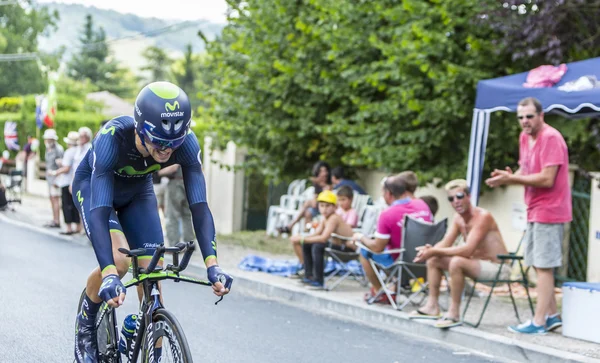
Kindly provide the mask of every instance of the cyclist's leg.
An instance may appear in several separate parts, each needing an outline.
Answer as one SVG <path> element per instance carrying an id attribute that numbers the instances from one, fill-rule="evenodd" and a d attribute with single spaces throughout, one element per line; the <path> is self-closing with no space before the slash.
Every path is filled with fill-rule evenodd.
<path id="1" fill-rule="evenodd" d="M 131 202 L 125 207 L 118 210 L 119 215 L 123 230 L 131 248 L 143 248 L 147 250 L 147 255 L 138 257 L 138 262 L 141 267 L 147 267 L 156 248 L 164 244 L 163 233 L 157 206 L 157 200 L 150 182 L 144 192 L 137 194 Z M 154 352 L 155 358 L 161 356 L 162 348 L 162 340 L 157 340 Z M 143 296 L 142 286 L 138 285 L 138 296 L 141 302 Z M 162 291 L 160 282 L 157 283 L 160 294 L 160 298 L 162 303 Z M 160 267 L 163 263 L 163 258 L 159 262 Z"/>
<path id="2" fill-rule="evenodd" d="M 118 213 L 122 228 L 129 245 L 131 249 L 143 248 L 147 251 L 146 255 L 138 257 L 138 262 L 140 267 L 147 267 L 156 248 L 164 244 L 163 233 L 157 206 L 157 200 L 152 188 L 152 184 L 148 183 L 143 191 L 136 194 L 132 201 L 125 206 L 118 209 Z M 141 286 L 138 286 L 138 293 L 141 300 L 142 292 Z M 162 257 L 158 265 L 162 267 Z"/>

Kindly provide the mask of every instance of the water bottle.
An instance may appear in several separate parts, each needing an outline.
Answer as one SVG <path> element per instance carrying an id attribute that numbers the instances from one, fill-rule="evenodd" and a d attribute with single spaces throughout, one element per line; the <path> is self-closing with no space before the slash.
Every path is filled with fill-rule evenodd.
<path id="1" fill-rule="evenodd" d="M 130 314 L 126 316 L 122 325 L 121 336 L 119 344 L 119 350 L 122 354 L 127 355 L 130 348 L 134 332 L 136 327 L 136 323 L 138 316 L 135 314 Z"/>

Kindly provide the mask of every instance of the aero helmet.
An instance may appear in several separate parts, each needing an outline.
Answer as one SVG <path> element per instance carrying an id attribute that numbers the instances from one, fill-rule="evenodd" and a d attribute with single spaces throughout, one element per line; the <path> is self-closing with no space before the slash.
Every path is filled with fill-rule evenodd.
<path id="1" fill-rule="evenodd" d="M 146 142 L 151 143 L 155 148 L 162 149 L 170 148 L 175 149 L 182 145 L 189 130 L 191 121 L 191 106 L 188 97 L 184 91 L 174 84 L 167 82 L 154 82 L 144 87 L 138 95 L 135 102 L 134 111 L 135 127 L 144 147 L 146 147 Z"/>

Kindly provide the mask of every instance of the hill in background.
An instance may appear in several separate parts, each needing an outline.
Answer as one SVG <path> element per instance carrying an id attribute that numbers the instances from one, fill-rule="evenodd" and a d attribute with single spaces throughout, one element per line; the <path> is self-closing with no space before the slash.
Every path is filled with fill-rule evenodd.
<path id="1" fill-rule="evenodd" d="M 181 57 L 188 42 L 192 44 L 197 53 L 204 48 L 204 44 L 197 34 L 200 29 L 210 40 L 220 33 L 224 25 L 201 20 L 180 24 L 174 21 L 155 18 L 144 18 L 131 14 L 127 14 L 75 4 L 50 3 L 45 5 L 52 11 L 57 10 L 61 16 L 57 25 L 58 29 L 52 32 L 49 37 L 39 37 L 39 48 L 44 51 L 52 52 L 62 46 L 66 46 L 66 58 L 76 51 L 86 15 L 91 13 L 96 27 L 100 26 L 104 28 L 111 48 L 116 58 L 126 66 L 136 71 L 145 63 L 140 53 L 148 46 L 155 45 L 164 49 L 173 58 Z M 159 30 L 168 27 L 169 29 Z"/>

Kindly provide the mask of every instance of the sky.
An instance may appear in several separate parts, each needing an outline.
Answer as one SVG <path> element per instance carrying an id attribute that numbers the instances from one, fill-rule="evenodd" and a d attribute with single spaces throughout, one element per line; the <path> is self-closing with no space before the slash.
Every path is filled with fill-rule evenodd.
<path id="1" fill-rule="evenodd" d="M 37 0 L 38 3 L 44 3 L 53 2 L 71 4 L 78 4 L 117 11 L 123 13 L 131 13 L 143 17 L 154 17 L 169 20 L 188 20 L 205 19 L 212 22 L 221 23 L 226 23 L 225 13 L 227 6 L 225 0 L 123 0 Z"/>

